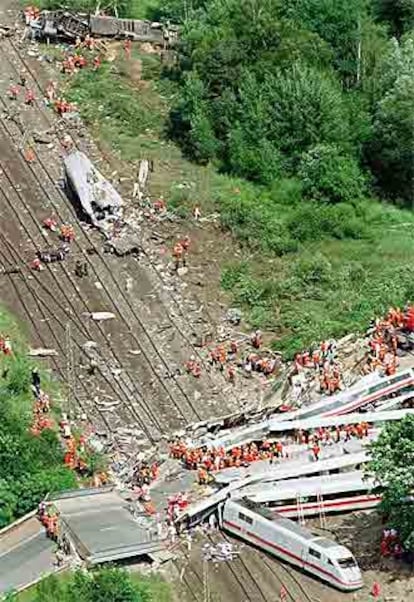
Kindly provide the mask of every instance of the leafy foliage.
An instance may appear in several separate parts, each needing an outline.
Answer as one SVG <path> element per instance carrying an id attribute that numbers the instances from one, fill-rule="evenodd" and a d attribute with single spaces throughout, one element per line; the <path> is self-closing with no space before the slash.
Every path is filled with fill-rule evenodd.
<path id="1" fill-rule="evenodd" d="M 74 474 L 63 466 L 63 450 L 55 431 L 45 430 L 38 436 L 31 435 L 29 430 L 33 397 L 29 387 L 31 367 L 26 357 L 24 342 L 20 342 L 18 333 L 10 317 L 0 309 L 0 325 L 7 325 L 8 332 L 13 332 L 13 344 L 14 352 L 12 356 L 0 355 L 0 528 L 35 508 L 39 501 L 48 493 L 76 487 Z"/>
<path id="2" fill-rule="evenodd" d="M 372 459 L 369 468 L 381 485 L 385 488 L 381 508 L 388 517 L 389 523 L 399 530 L 404 545 L 407 549 L 414 550 L 414 504 L 404 501 L 405 497 L 412 495 L 414 484 L 414 417 L 409 415 L 400 421 L 387 424 L 376 441 L 371 444 Z"/>
<path id="3" fill-rule="evenodd" d="M 385 22 L 386 22 L 392 34 L 399 37 L 403 34 L 414 29 L 414 3 L 410 0 L 374 0 L 374 8 L 377 18 Z"/>
<path id="4" fill-rule="evenodd" d="M 61 576 L 51 575 L 41 580 L 32 591 L 29 600 L 25 597 L 25 602 L 157 602 L 170 602 L 171 594 L 168 585 L 157 576 L 145 577 L 132 575 L 125 570 L 108 566 L 86 571 L 79 570 L 74 573 L 66 574 Z M 10 602 L 19 602 L 20 598 L 19 594 L 10 593 L 7 599 Z"/>
<path id="5" fill-rule="evenodd" d="M 414 90 L 414 37 L 409 37 L 400 44 L 394 41 L 388 54 L 384 59 L 380 81 L 381 85 L 381 93 L 375 108 L 373 138 L 369 148 L 370 160 L 374 172 L 381 189 L 392 197 L 402 199 L 411 206 L 414 200 L 414 135 L 413 131 L 414 115 L 414 105 L 412 101 Z"/>
<path id="6" fill-rule="evenodd" d="M 344 155 L 336 145 L 317 145 L 302 156 L 298 171 L 298 175 L 302 182 L 304 196 L 309 199 L 333 203 L 359 201 L 364 195 L 364 180 L 357 162 L 353 157 Z"/>

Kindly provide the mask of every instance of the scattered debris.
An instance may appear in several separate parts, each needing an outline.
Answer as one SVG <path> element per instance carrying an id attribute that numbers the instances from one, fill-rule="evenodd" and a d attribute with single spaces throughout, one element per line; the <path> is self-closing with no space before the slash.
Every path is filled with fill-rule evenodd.
<path id="1" fill-rule="evenodd" d="M 121 231 L 121 235 L 106 241 L 104 248 L 105 251 L 113 253 L 119 257 L 123 257 L 129 255 L 139 255 L 142 251 L 141 240 L 137 232 L 130 229 Z"/>
<path id="2" fill-rule="evenodd" d="M 52 143 L 52 139 L 50 135 L 46 132 L 33 132 L 32 136 L 35 143 L 48 145 Z"/>
<path id="3" fill-rule="evenodd" d="M 241 321 L 242 317 L 242 313 L 240 309 L 236 308 L 229 308 L 226 314 L 225 319 L 225 320 L 234 325 L 239 325 Z"/>
<path id="4" fill-rule="evenodd" d="M 115 318 L 115 314 L 108 312 L 103 311 L 101 312 L 92 312 L 90 315 L 91 319 L 95 321 L 103 321 L 113 319 Z"/>
<path id="5" fill-rule="evenodd" d="M 234 560 L 241 554 L 231 543 L 227 542 L 221 542 L 215 545 L 207 543 L 203 546 L 202 550 L 203 560 L 207 561 L 220 562 L 226 562 Z"/>
<path id="6" fill-rule="evenodd" d="M 57 356 L 58 352 L 54 349 L 40 348 L 33 348 L 29 349 L 28 354 L 31 357 L 50 357 Z"/>

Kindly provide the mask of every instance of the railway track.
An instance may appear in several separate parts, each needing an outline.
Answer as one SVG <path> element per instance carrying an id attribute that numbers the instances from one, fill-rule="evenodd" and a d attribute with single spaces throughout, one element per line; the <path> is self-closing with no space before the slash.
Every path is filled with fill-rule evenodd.
<path id="1" fill-rule="evenodd" d="M 28 166 L 37 181 L 40 188 L 44 191 L 48 198 L 52 207 L 59 216 L 61 212 L 59 207 L 57 207 L 50 195 L 45 189 L 43 182 L 39 181 L 39 178 L 31 165 Z M 190 416 L 187 410 L 183 411 L 178 403 L 174 400 L 175 409 L 179 408 L 179 412 L 184 420 L 188 420 Z M 199 419 L 200 416 L 189 399 L 187 394 L 184 394 L 188 402 L 189 410 L 193 412 L 193 417 Z M 134 310 L 127 299 L 127 303 L 135 318 L 140 324 L 142 327 L 142 323 Z M 46 174 L 48 174 L 47 168 L 43 164 L 43 162 L 40 156 L 37 156 L 38 160 L 43 169 L 44 169 Z M 117 282 L 117 289 L 125 301 L 126 297 L 122 290 Z M 84 234 L 86 239 L 89 244 L 91 244 L 91 239 L 88 234 Z M 151 342 L 152 347 L 156 352 L 159 358 L 161 356 L 155 348 L 153 343 Z M 161 378 L 162 385 L 163 383 L 164 393 L 166 392 L 166 388 Z M 139 346 L 139 342 L 135 336 L 135 341 Z M 11 138 L 12 133 L 8 130 L 8 134 Z M 95 269 L 95 273 L 98 278 L 98 275 Z M 151 341 L 151 337 L 148 337 L 148 340 Z M 141 350 L 144 348 L 140 345 Z M 104 266 L 108 269 L 108 265 Z M 152 422 L 155 422 L 152 417 Z M 94 266 L 89 262 L 92 267 Z M 167 394 L 171 397 L 170 393 Z M 107 271 L 111 272 L 110 270 Z"/>
<path id="2" fill-rule="evenodd" d="M 254 557 L 257 558 L 257 563 L 249 557 L 249 561 L 240 556 L 238 560 L 241 564 L 245 572 L 257 586 L 265 602 L 272 602 L 274 598 L 269 598 L 262 588 L 257 584 L 263 577 L 261 571 L 264 564 L 272 576 L 273 580 L 275 580 L 279 590 L 283 587 L 286 592 L 286 598 L 287 602 L 317 602 L 306 591 L 292 568 L 288 567 L 283 563 L 273 559 L 271 561 L 266 554 L 256 550 Z M 220 533 L 220 537 L 225 541 L 230 542 L 234 541 L 224 533 Z M 252 565 L 257 566 L 258 572 L 253 571 Z M 229 562 L 229 567 L 233 568 Z"/>
<path id="3" fill-rule="evenodd" d="M 74 317 L 81 312 L 74 305 L 73 301 L 62 285 L 64 281 L 59 282 L 58 277 L 51 266 L 45 273 L 32 275 L 39 282 L 41 277 L 44 281 L 46 272 L 49 278 L 49 298 L 44 301 L 44 308 L 52 307 L 56 330 L 60 328 L 60 338 L 64 341 L 63 325 L 69 321 L 77 330 L 74 334 L 78 335 L 85 340 L 95 340 L 99 335 L 104 336 L 102 326 L 93 324 L 93 329 Z M 9 209 L 11 215 L 16 219 L 27 236 L 34 242 L 36 250 L 41 250 L 39 243 L 36 244 L 36 234 L 42 236 L 47 239 L 44 233 L 33 232 L 33 228 L 37 228 L 37 221 L 24 197 L 14 184 L 13 180 L 6 167 L 2 156 L 0 163 L 4 177 L 6 177 L 9 189 L 7 194 L 3 194 L 3 205 Z M 114 382 L 111 386 L 111 390 L 126 401 L 135 392 L 128 384 L 124 384 L 121 379 L 118 383 Z M 77 287 L 65 265 L 61 263 L 59 278 L 63 272 L 67 279 L 67 287 L 77 293 Z M 61 290 L 63 304 L 50 293 L 54 285 Z M 22 209 L 32 221 L 32 228 L 28 224 L 28 219 L 22 219 L 17 208 L 19 201 L 22 205 Z M 90 313 L 90 308 L 81 297 L 82 305 L 79 309 Z M 74 342 L 81 354 L 82 348 L 75 335 Z M 20 255 L 19 259 L 23 264 L 24 260 Z M 112 351 L 112 357 L 116 359 L 115 355 Z"/>
<path id="4" fill-rule="evenodd" d="M 174 304 L 175 310 L 175 317 L 173 318 L 164 303 L 163 311 L 170 324 L 177 332 L 193 355 L 204 365 L 205 369 L 204 373 L 208 387 L 207 391 L 211 394 L 211 388 L 216 386 L 215 382 L 211 377 L 208 367 L 205 362 L 205 358 L 201 355 L 198 349 L 193 346 L 192 342 L 178 322 L 176 318 L 177 314 L 182 316 L 188 324 L 188 317 L 183 315 L 183 310 L 173 294 L 169 294 L 169 299 Z M 39 92 L 43 93 L 42 87 L 27 62 L 17 49 L 10 38 L 5 42 L 10 45 L 17 58 L 21 63 L 30 75 Z M 164 287 L 168 284 L 155 267 L 153 260 L 148 252 L 144 250 L 145 256 L 152 271 L 152 275 L 156 278 L 161 286 Z M 198 413 L 191 401 L 188 394 L 184 391 L 182 386 L 178 381 L 177 386 L 181 389 L 181 393 L 185 396 L 188 403 L 195 419 L 200 419 Z M 53 125 L 52 121 L 47 114 L 41 111 L 42 117 L 49 128 Z M 71 212 L 73 215 L 73 208 L 70 202 L 65 195 L 61 195 L 66 206 L 69 206 Z M 17 75 L 18 70 L 6 53 L 6 57 Z M 87 232 L 81 233 L 88 239 L 88 243 L 94 245 L 93 241 Z M 169 369 L 163 357 L 159 355 L 159 359 L 163 361 L 165 369 Z M 219 407 L 222 409 L 224 400 L 220 399 Z M 236 403 L 236 398 L 233 393 L 233 403 Z M 42 163 L 41 157 L 37 156 L 38 160 Z M 114 281 L 112 270 L 109 271 Z M 149 337 L 150 345 L 153 338 Z M 121 287 L 120 292 L 125 296 Z M 130 309 L 134 311 L 131 307 L 129 302 Z M 135 311 L 135 318 L 137 317 Z"/>

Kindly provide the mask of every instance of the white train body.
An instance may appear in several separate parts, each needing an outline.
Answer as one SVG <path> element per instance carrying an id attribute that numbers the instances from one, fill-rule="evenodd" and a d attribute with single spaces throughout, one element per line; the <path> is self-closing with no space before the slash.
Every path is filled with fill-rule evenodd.
<path id="1" fill-rule="evenodd" d="M 221 519 L 222 528 L 250 543 L 328 583 L 338 589 L 348 591 L 359 589 L 363 584 L 360 570 L 351 552 L 345 547 L 323 537 L 316 536 L 296 523 L 279 515 L 273 515 L 267 510 L 250 504 L 242 500 L 235 501 L 227 500 L 222 508 Z"/>
<path id="2" fill-rule="evenodd" d="M 322 512 L 326 513 L 345 512 L 375 508 L 381 500 L 381 494 L 371 491 L 376 488 L 373 479 L 365 479 L 363 471 L 354 471 L 336 474 L 284 480 L 273 482 L 263 482 L 234 491 L 231 496 L 249 500 L 253 503 L 266 505 L 271 512 L 290 518 L 318 515 Z"/>

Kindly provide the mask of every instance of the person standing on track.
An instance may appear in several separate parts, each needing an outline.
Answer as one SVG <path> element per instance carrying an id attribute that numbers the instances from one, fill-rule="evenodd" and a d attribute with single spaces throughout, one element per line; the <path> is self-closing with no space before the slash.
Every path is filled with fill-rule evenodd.
<path id="1" fill-rule="evenodd" d="M 37 367 L 35 367 L 34 369 L 33 367 L 31 374 L 32 386 L 34 390 L 36 398 L 39 398 L 41 390 L 40 388 L 41 382 L 39 372 Z"/>

